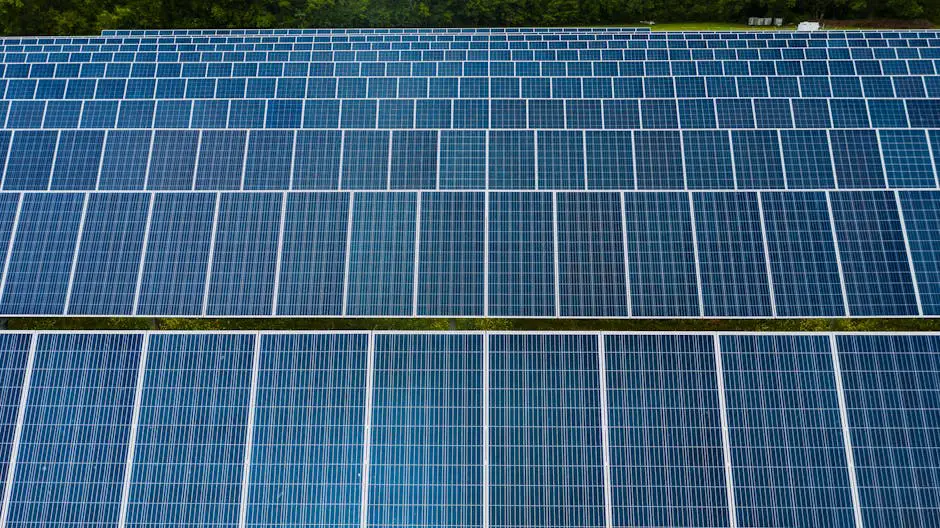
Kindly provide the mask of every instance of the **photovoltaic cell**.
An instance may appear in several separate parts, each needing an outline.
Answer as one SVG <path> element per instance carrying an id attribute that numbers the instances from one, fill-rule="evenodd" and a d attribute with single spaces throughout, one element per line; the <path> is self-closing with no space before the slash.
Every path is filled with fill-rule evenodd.
<path id="1" fill-rule="evenodd" d="M 147 190 L 189 190 L 193 188 L 194 173 L 196 162 L 198 142 L 198 132 L 185 130 L 156 130 L 154 134 L 152 150 L 147 178 Z"/>
<path id="2" fill-rule="evenodd" d="M 85 195 L 64 193 L 36 194 L 23 195 L 19 220 L 9 260 L 0 308 L 6 314 L 63 314 L 70 277 L 71 266 L 85 199 Z"/>
<path id="3" fill-rule="evenodd" d="M 249 134 L 244 177 L 243 188 L 247 190 L 281 190 L 288 189 L 291 175 L 291 166 L 294 132 L 280 130 L 274 131 L 266 130 L 264 131 L 253 131 Z"/>
<path id="4" fill-rule="evenodd" d="M 681 140 L 679 131 L 638 131 L 634 133 L 636 164 L 637 189 L 681 189 L 685 188 L 684 179 Z"/>
<path id="5" fill-rule="evenodd" d="M 246 131 L 206 130 L 201 133 L 198 163 L 195 178 L 195 190 L 238 190 L 241 186 L 247 135 Z"/>
<path id="6" fill-rule="evenodd" d="M 386 335 L 375 337 L 375 374 L 371 442 L 368 522 L 371 527 L 476 527 L 482 524 L 483 411 L 482 336 L 465 334 L 413 335 Z"/>
<path id="7" fill-rule="evenodd" d="M 83 130 L 77 131 L 64 130 L 60 134 L 57 146 L 55 164 L 50 185 L 50 190 L 93 190 L 96 186 L 104 138 L 104 132 Z"/>
<path id="8" fill-rule="evenodd" d="M 865 526 L 893 525 L 902 526 L 931 525 L 940 521 L 940 445 L 937 440 L 939 377 L 940 338 L 934 335 L 840 335 L 836 337 L 839 350 L 849 427 L 852 440 L 862 515 Z"/>
<path id="9" fill-rule="evenodd" d="M 787 184 L 790 189 L 829 189 L 834 187 L 833 167 L 828 138 L 825 130 L 781 130 L 781 136 L 783 159 L 786 169 Z"/>
<path id="10" fill-rule="evenodd" d="M 389 133 L 385 131 L 355 131 L 344 131 L 342 186 L 343 189 L 384 189 L 388 187 L 389 161 Z"/>
<path id="11" fill-rule="evenodd" d="M 918 310 L 896 202 L 893 193 L 878 191 L 859 191 L 844 193 L 832 193 L 830 197 L 845 284 L 851 316 L 879 315 L 916 315 Z"/>
<path id="12" fill-rule="evenodd" d="M 717 383 L 712 337 L 704 335 L 610 335 L 604 337 L 607 380 L 610 447 L 611 496 L 614 526 L 728 526 L 729 520 L 722 448 Z"/>
<path id="13" fill-rule="evenodd" d="M 585 171 L 584 152 L 585 146 L 582 132 L 562 131 L 538 131 L 538 147 L 539 189 L 585 189 Z"/>
<path id="14" fill-rule="evenodd" d="M 627 236 L 627 257 L 630 272 L 629 281 L 633 315 L 637 317 L 671 317 L 700 315 L 689 200 L 687 193 L 674 192 L 670 193 L 624 193 L 624 211 Z"/>
<path id="15" fill-rule="evenodd" d="M 729 137 L 727 131 L 684 131 L 682 135 L 685 160 L 685 172 L 689 189 L 734 189 L 734 174 Z"/>
<path id="16" fill-rule="evenodd" d="M 741 189 L 779 189 L 785 187 L 779 144 L 776 131 L 754 130 L 756 131 L 732 131 L 732 138 L 737 186 Z"/>
<path id="17" fill-rule="evenodd" d="M 48 334 L 38 337 L 9 508 L 8 526 L 52 526 L 76 524 L 90 526 L 117 525 L 124 477 L 142 340 L 142 335 L 108 334 Z"/>
<path id="18" fill-rule="evenodd" d="M 484 194 L 465 192 L 431 192 L 422 194 L 421 225 L 419 257 L 417 311 L 419 315 L 483 315 L 484 251 Z"/>
<path id="19" fill-rule="evenodd" d="M 494 335 L 490 338 L 490 527 L 604 527 L 603 463 L 598 370 L 597 337 L 592 335 Z"/>
<path id="20" fill-rule="evenodd" d="M 151 195 L 147 193 L 97 193 L 89 196 L 68 306 L 68 314 L 93 315 L 132 314 Z"/>
<path id="21" fill-rule="evenodd" d="M 913 264 L 924 315 L 940 315 L 940 192 L 932 191 L 928 192 L 903 192 L 899 193 L 901 207 Z"/>
<path id="22" fill-rule="evenodd" d="M 879 134 L 889 187 L 894 188 L 936 188 L 937 184 L 925 132 L 921 130 L 880 130 Z"/>
<path id="23" fill-rule="evenodd" d="M 501 193 L 489 193 L 489 316 L 555 316 L 554 244 L 553 199 L 550 193 Z"/>
<path id="24" fill-rule="evenodd" d="M 3 185 L 3 190 L 47 190 L 57 142 L 57 133 L 53 131 L 39 131 L 27 130 L 14 133 L 7 162 Z"/>
<path id="25" fill-rule="evenodd" d="M 178 315 L 200 315 L 202 311 L 210 248 L 211 235 L 216 207 L 216 195 L 208 193 L 156 193 L 154 197 L 153 209 L 147 248 L 143 268 L 137 313 L 143 315 L 173 314 Z"/>
<path id="26" fill-rule="evenodd" d="M 693 199 L 700 264 L 701 284 L 705 315 L 726 317 L 769 316 L 772 311 L 756 193 L 693 193 Z"/>
<path id="27" fill-rule="evenodd" d="M 778 317 L 807 316 L 833 317 L 846 315 L 841 289 L 838 265 L 825 193 L 797 192 L 770 192 L 761 194 L 768 251 L 774 288 L 774 297 Z"/>
<path id="28" fill-rule="evenodd" d="M 341 315 L 342 303 L 346 249 L 348 212 L 350 200 L 348 193 L 289 193 L 287 197 L 282 247 L 280 255 L 281 262 L 277 306 L 277 315 Z"/>
<path id="29" fill-rule="evenodd" d="M 367 334 L 308 334 L 304 335 L 262 335 L 261 342 L 246 526 L 321 526 L 335 528 L 359 527 L 362 448 L 366 376 Z"/>
<path id="30" fill-rule="evenodd" d="M 0 476 L 2 480 L 0 484 L 0 491 L 5 491 L 11 453 L 13 446 L 16 424 L 30 345 L 32 337 L 28 334 L 7 334 L 0 336 L 0 389 Z"/>
<path id="31" fill-rule="evenodd" d="M 597 317 L 608 316 L 623 317 L 627 316 L 626 272 L 623 259 L 623 233 L 621 227 L 621 207 L 619 193 L 557 193 L 558 274 L 561 316 L 584 316 Z"/>
<path id="32" fill-rule="evenodd" d="M 207 315 L 271 315 L 282 204 L 284 195 L 280 193 L 222 193 L 220 201 L 207 305 Z"/>
<path id="33" fill-rule="evenodd" d="M 151 144 L 152 132 L 145 130 L 109 130 L 106 138 L 98 183 L 98 190 L 143 190 L 146 176 Z"/>
<path id="34" fill-rule="evenodd" d="M 439 189 L 485 189 L 486 167 L 486 132 L 481 131 L 441 130 L 440 135 L 440 146 Z"/>
<path id="35" fill-rule="evenodd" d="M 588 189 L 634 189 L 632 136 L 630 131 L 589 131 L 585 131 L 585 141 L 587 180 Z"/>
<path id="36" fill-rule="evenodd" d="M 292 184 L 294 189 L 338 189 L 338 181 L 341 152 L 342 132 L 337 130 L 319 131 L 312 131 L 302 130 L 296 132 L 294 158 L 293 179 Z"/>
<path id="37" fill-rule="evenodd" d="M 394 189 L 436 189 L 438 145 L 437 131 L 393 131 L 392 136 L 390 186 Z"/>
<path id="38" fill-rule="evenodd" d="M 414 262 L 417 197 L 414 193 L 394 192 L 390 193 L 357 193 L 354 200 L 349 251 L 347 309 L 348 315 L 412 315 L 413 301 Z"/>
<path id="39" fill-rule="evenodd" d="M 828 338 L 824 336 L 798 335 L 788 336 L 721 336 L 721 347 L 738 526 L 822 526 L 853 527 L 854 523 L 849 477 Z"/>
<path id="40" fill-rule="evenodd" d="M 204 335 L 167 334 L 152 336 L 149 344 L 127 509 L 127 526 L 234 526 L 238 523 L 254 342 L 255 336 L 247 334 Z"/>
<path id="41" fill-rule="evenodd" d="M 869 189 L 885 187 L 885 178 L 878 146 L 876 133 L 872 130 L 830 130 L 830 137 L 838 188 L 843 189 Z"/>

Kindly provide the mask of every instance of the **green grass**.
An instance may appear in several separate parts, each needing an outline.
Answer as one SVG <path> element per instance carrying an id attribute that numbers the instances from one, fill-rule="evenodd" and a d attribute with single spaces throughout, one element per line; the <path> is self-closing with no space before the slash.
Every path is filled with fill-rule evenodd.
<path id="1" fill-rule="evenodd" d="M 746 24 L 742 24 L 715 22 L 688 22 L 686 23 L 672 23 L 656 24 L 650 27 L 652 31 L 733 31 L 756 30 L 792 30 L 796 28 L 796 25 L 785 25 L 780 27 L 772 26 L 749 26 Z"/>
<path id="2" fill-rule="evenodd" d="M 463 319 L 428 318 L 340 318 L 318 319 L 288 318 L 253 319 L 249 318 L 215 319 L 186 318 L 12 318 L 7 320 L 7 330 L 205 330 L 270 330 L 277 331 L 300 330 L 421 330 L 566 331 L 772 331 L 791 332 L 814 331 L 940 331 L 940 319 L 762 319 L 746 320 L 724 319 L 666 319 L 662 320 L 640 319 L 513 319 L 491 318 Z"/>

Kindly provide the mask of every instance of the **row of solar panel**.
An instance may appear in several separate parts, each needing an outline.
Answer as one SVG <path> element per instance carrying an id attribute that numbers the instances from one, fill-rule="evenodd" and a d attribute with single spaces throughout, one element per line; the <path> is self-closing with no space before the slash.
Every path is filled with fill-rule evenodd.
<path id="1" fill-rule="evenodd" d="M 5 257 L 0 314 L 292 316 L 743 317 L 802 317 L 940 315 L 938 192 L 843 191 L 839 192 L 585 193 L 516 192 L 202 193 L 0 193 L 0 257 Z"/>
<path id="2" fill-rule="evenodd" d="M 0 335 L 2 463 L 5 526 L 208 526 L 454 527 L 777 526 L 799 527 L 934 526 L 940 522 L 940 449 L 935 428 L 940 416 L 940 339 L 937 335 L 427 334 L 222 334 L 8 334 Z"/>
<path id="3" fill-rule="evenodd" d="M 558 131 L 294 130 L 124 130 L 0 131 L 0 169 L 3 190 L 338 190 L 443 190 L 608 189 L 621 190 L 850 189 L 938 189 L 936 166 L 940 166 L 940 131 L 893 129 L 889 130 L 629 131 Z"/>
<path id="4" fill-rule="evenodd" d="M 579 61 L 556 61 L 554 57 L 530 57 L 523 59 L 482 61 L 456 57 L 443 61 L 390 60 L 353 62 L 265 61 L 269 54 L 257 54 L 215 54 L 206 61 L 200 61 L 206 53 L 183 59 L 197 59 L 189 62 L 179 62 L 180 56 L 167 61 L 122 62 L 109 60 L 114 56 L 94 57 L 94 62 L 67 62 L 68 57 L 49 57 L 52 61 L 32 61 L 27 63 L 15 57 L 5 57 L 20 64 L 0 65 L 3 77 L 10 79 L 124 78 L 285 77 L 638 77 L 675 77 L 735 75 L 786 76 L 828 76 L 935 75 L 937 59 L 898 59 L 892 58 L 841 60 L 769 59 L 761 60 L 715 60 L 711 57 L 697 59 L 630 61 L 608 57 L 595 57 Z"/>
<path id="5" fill-rule="evenodd" d="M 7 129 L 133 128 L 247 128 L 440 129 L 687 129 L 787 129 L 834 128 L 838 129 L 881 128 L 935 128 L 940 126 L 940 99 L 884 99 L 762 98 L 610 99 L 469 99 L 224 99 L 30 100 L 0 101 L 0 122 Z"/>

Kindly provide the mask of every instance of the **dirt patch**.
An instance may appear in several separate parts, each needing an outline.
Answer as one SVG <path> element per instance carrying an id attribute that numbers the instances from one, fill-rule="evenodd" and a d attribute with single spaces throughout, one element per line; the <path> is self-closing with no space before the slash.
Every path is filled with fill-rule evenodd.
<path id="1" fill-rule="evenodd" d="M 899 19 L 858 19 L 856 20 L 824 20 L 823 22 L 825 29 L 927 29 L 931 29 L 935 27 L 931 21 L 924 19 L 905 20 Z"/>

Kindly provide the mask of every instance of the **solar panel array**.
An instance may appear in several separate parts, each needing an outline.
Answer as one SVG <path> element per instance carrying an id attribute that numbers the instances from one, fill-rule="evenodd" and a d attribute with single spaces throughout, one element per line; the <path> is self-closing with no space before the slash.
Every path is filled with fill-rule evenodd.
<path id="1" fill-rule="evenodd" d="M 39 333 L 3 333 L 2 447 L 3 526 L 67 524 L 134 526 L 489 526 L 930 526 L 940 521 L 940 447 L 938 439 L 940 334 L 763 334 L 297 333 Z"/>
<path id="2" fill-rule="evenodd" d="M 940 31 L 900 31 L 653 33 L 641 28 L 113 31 L 99 37 L 42 37 L 0 39 L 0 260 L 0 315 L 690 317 L 940 316 L 937 206 L 940 157 Z"/>

